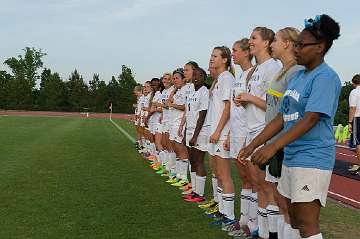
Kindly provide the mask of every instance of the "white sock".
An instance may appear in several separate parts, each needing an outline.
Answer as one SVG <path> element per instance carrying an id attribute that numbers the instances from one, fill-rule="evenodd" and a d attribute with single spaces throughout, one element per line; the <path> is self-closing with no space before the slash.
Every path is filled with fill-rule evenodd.
<path id="1" fill-rule="evenodd" d="M 151 154 L 155 155 L 156 153 L 156 147 L 154 143 L 150 143 L 151 150 Z"/>
<path id="2" fill-rule="evenodd" d="M 259 207 L 258 208 L 258 213 L 257 211 L 258 217 L 259 235 L 259 237 L 264 238 L 262 239 L 269 238 L 269 228 L 268 223 L 267 210 L 263 208 Z"/>
<path id="3" fill-rule="evenodd" d="M 169 165 L 170 171 L 173 176 L 176 176 L 176 155 L 173 151 L 170 155 Z"/>
<path id="4" fill-rule="evenodd" d="M 223 192 L 222 188 L 218 187 L 217 188 L 217 195 L 219 206 L 219 212 L 223 214 L 224 214 L 224 208 L 222 196 L 222 192 Z"/>
<path id="5" fill-rule="evenodd" d="M 196 184 L 195 182 L 196 187 L 194 188 L 194 184 L 192 184 L 193 188 L 194 189 L 195 189 L 195 193 L 196 193 L 201 196 L 204 196 L 204 192 L 206 179 L 206 176 L 200 176 L 196 175 Z"/>
<path id="6" fill-rule="evenodd" d="M 227 218 L 233 220 L 235 219 L 234 210 L 234 203 L 235 195 L 234 193 L 226 194 L 224 194 L 223 192 L 222 197 L 224 208 L 224 213 Z"/>
<path id="7" fill-rule="evenodd" d="M 148 140 L 146 140 L 146 148 L 147 152 L 150 152 L 150 141 Z"/>
<path id="8" fill-rule="evenodd" d="M 283 233 L 284 238 L 293 239 L 300 239 L 300 234 L 298 229 L 295 229 L 291 227 L 291 225 L 285 222 L 284 229 L 284 235 Z"/>
<path id="9" fill-rule="evenodd" d="M 176 157 L 175 170 L 176 174 L 176 178 L 180 179 L 181 177 L 180 171 L 181 169 L 181 163 L 179 159 L 177 158 Z"/>
<path id="10" fill-rule="evenodd" d="M 252 192 L 250 200 L 249 215 L 249 219 L 248 226 L 250 230 L 250 232 L 252 232 L 258 229 L 258 222 L 257 211 L 258 205 L 257 198 L 257 194 L 256 192 Z"/>
<path id="11" fill-rule="evenodd" d="M 268 205 L 266 208 L 268 216 L 269 230 L 269 232 L 273 232 L 271 233 L 277 232 L 277 223 L 279 216 L 279 207 L 275 205 Z"/>
<path id="12" fill-rule="evenodd" d="M 250 202 L 250 198 L 252 191 L 251 189 L 242 189 L 241 192 L 241 197 L 240 195 L 241 201 L 240 199 L 241 203 L 240 220 L 239 222 L 241 227 L 246 226 L 249 220 L 249 212 Z"/>
<path id="13" fill-rule="evenodd" d="M 190 170 L 190 176 L 191 180 L 192 188 L 195 192 L 196 189 L 196 172 L 191 172 Z"/>
<path id="14" fill-rule="evenodd" d="M 188 181 L 188 159 L 184 159 L 186 160 L 180 160 L 180 168 L 181 166 L 180 176 L 181 180 L 186 181 Z"/>
<path id="15" fill-rule="evenodd" d="M 219 202 L 217 196 L 217 191 L 218 183 L 217 179 L 215 175 L 213 175 L 212 178 L 212 183 L 213 193 L 213 197 L 215 202 Z"/>
<path id="16" fill-rule="evenodd" d="M 322 234 L 320 233 L 316 235 L 315 235 L 305 238 L 301 237 L 301 239 L 323 239 Z"/>
<path id="17" fill-rule="evenodd" d="M 160 164 L 164 166 L 165 164 L 165 157 L 166 159 L 165 150 L 164 152 L 163 150 L 159 152 L 159 162 L 162 163 Z"/>
<path id="18" fill-rule="evenodd" d="M 284 215 L 282 215 L 280 214 L 277 221 L 277 225 L 278 239 L 287 239 L 284 236 L 284 226 L 285 224 Z"/>

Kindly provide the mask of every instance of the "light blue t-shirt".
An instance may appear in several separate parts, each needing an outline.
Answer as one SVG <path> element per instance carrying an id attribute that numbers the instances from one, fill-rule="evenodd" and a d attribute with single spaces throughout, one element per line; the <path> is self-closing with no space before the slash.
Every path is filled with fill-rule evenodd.
<path id="1" fill-rule="evenodd" d="M 284 123 L 284 132 L 286 132 L 295 124 L 304 117 L 305 112 L 315 112 L 320 113 L 320 119 L 313 128 L 301 137 L 286 146 L 284 150 L 285 154 L 283 164 L 289 167 L 315 168 L 323 170 L 332 170 L 335 162 L 335 140 L 333 130 L 333 121 L 338 106 L 338 102 L 341 89 L 341 82 L 336 72 L 325 63 L 323 63 L 308 73 L 303 70 L 299 71 L 290 82 L 284 96 L 280 111 L 283 115 Z"/>

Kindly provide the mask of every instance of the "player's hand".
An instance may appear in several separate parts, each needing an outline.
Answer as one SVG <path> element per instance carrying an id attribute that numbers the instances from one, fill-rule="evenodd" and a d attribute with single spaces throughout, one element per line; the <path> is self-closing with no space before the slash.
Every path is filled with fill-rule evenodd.
<path id="1" fill-rule="evenodd" d="M 273 146 L 275 145 L 269 144 L 264 146 L 259 149 L 254 153 L 253 153 L 251 157 L 251 161 L 252 163 L 260 166 L 266 164 L 276 153 L 277 152 L 276 147 Z"/>

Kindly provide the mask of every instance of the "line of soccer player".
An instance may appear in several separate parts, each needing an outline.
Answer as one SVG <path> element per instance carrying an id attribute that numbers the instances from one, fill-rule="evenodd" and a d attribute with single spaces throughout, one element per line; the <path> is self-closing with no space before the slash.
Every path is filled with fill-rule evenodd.
<path id="1" fill-rule="evenodd" d="M 303 238 L 317 239 L 322 237 L 319 226 L 319 218 L 320 208 L 325 206 L 328 188 L 335 159 L 335 142 L 332 126 L 338 103 L 341 86 L 340 80 L 335 71 L 324 62 L 324 57 L 340 34 L 339 24 L 326 14 L 305 20 L 305 27 L 301 32 L 291 27 L 285 27 L 276 33 L 265 27 L 255 27 L 249 38 L 244 38 L 235 42 L 232 47 L 232 51 L 226 46 L 215 47 L 212 51 L 208 69 L 212 82 L 210 88 L 206 84 L 208 77 L 206 71 L 195 62 L 191 61 L 170 73 L 164 73 L 161 79 L 155 78 L 141 86 L 137 86 L 134 91 L 137 97 L 135 120 L 137 135 L 137 145 L 139 152 L 152 162 L 151 166 L 159 174 L 168 177 L 167 182 L 182 189 L 185 202 L 197 202 L 199 207 L 205 209 L 207 214 L 215 219 L 211 224 L 222 225 L 222 230 L 237 238 L 278 238 L 282 239 Z M 242 181 L 240 219 L 235 219 L 234 206 L 235 195 L 231 167 L 234 161 L 239 177 Z M 206 151 L 209 156 L 209 165 L 211 169 L 212 195 L 205 201 L 205 184 L 207 176 L 204 161 Z M 233 64 L 241 66 L 242 74 L 235 76 Z"/>

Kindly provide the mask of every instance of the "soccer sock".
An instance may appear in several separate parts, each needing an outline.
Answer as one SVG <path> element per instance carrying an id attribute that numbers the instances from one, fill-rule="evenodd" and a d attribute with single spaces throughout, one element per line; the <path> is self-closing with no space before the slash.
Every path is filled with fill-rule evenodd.
<path id="1" fill-rule="evenodd" d="M 258 218 L 259 236 L 260 237 L 264 239 L 267 238 L 265 239 L 269 238 L 269 227 L 268 223 L 267 210 L 263 208 L 259 207 L 258 208 L 258 212 L 257 210 Z"/>
<path id="2" fill-rule="evenodd" d="M 305 238 L 301 237 L 301 239 L 323 239 L 322 234 L 320 233 L 316 235 L 315 235 Z"/>
<path id="3" fill-rule="evenodd" d="M 151 154 L 156 155 L 156 147 L 154 143 L 150 143 Z"/>
<path id="4" fill-rule="evenodd" d="M 241 200 L 239 201 L 241 201 L 240 222 L 239 220 L 240 226 L 246 226 L 249 220 L 249 213 L 250 201 L 252 190 L 250 189 L 242 189 L 241 192 L 241 197 L 240 195 Z"/>
<path id="5" fill-rule="evenodd" d="M 277 228 L 277 223 L 279 216 L 279 207 L 275 205 L 268 205 L 266 208 L 268 217 L 269 231 L 269 238 L 273 238 L 276 236 Z"/>
<path id="6" fill-rule="evenodd" d="M 284 235 L 283 233 L 284 239 L 286 238 L 287 239 L 287 238 L 292 239 L 300 239 L 300 234 L 298 229 L 295 229 L 291 227 L 291 225 L 285 222 L 284 229 Z"/>
<path id="7" fill-rule="evenodd" d="M 223 214 L 224 214 L 224 208 L 222 196 L 223 191 L 222 188 L 218 187 L 217 188 L 217 197 L 219 205 L 219 212 Z"/>
<path id="8" fill-rule="evenodd" d="M 173 151 L 170 155 L 170 159 L 169 162 L 170 166 L 169 166 L 171 174 L 171 176 L 176 176 L 176 155 Z"/>
<path id="9" fill-rule="evenodd" d="M 196 181 L 195 185 L 196 185 L 195 189 L 195 193 L 196 193 L 201 196 L 204 196 L 204 192 L 206 179 L 206 176 L 200 176 L 196 175 Z M 193 183 L 193 187 L 194 189 L 194 185 Z"/>
<path id="10" fill-rule="evenodd" d="M 284 219 L 284 215 L 282 215 L 280 214 L 278 218 L 277 225 L 278 239 L 287 239 L 284 236 L 284 227 L 285 223 Z"/>
<path id="11" fill-rule="evenodd" d="M 227 218 L 233 220 L 235 219 L 234 210 L 234 203 L 235 195 L 234 193 L 226 194 L 224 194 L 223 192 L 222 197 L 224 208 L 224 213 Z"/>
<path id="12" fill-rule="evenodd" d="M 213 197 L 215 202 L 219 202 L 218 198 L 217 197 L 217 192 L 218 182 L 216 177 L 213 173 L 212 178 L 212 183 L 213 193 Z"/>
<path id="13" fill-rule="evenodd" d="M 176 157 L 175 170 L 176 174 L 176 178 L 180 179 L 180 160 L 177 158 Z"/>
<path id="14" fill-rule="evenodd" d="M 250 232 L 252 232 L 258 229 L 258 223 L 257 218 L 258 220 L 257 213 L 258 204 L 257 199 L 257 192 L 252 192 L 251 195 L 250 200 L 249 215 L 249 219 L 248 226 L 250 230 Z"/>
<path id="15" fill-rule="evenodd" d="M 164 150 L 161 150 L 159 153 L 159 160 L 162 166 L 165 166 L 166 165 L 165 160 L 166 162 L 166 154 Z"/>
<path id="16" fill-rule="evenodd" d="M 192 187 L 194 190 L 195 192 L 196 188 L 196 180 L 197 182 L 196 177 L 197 177 L 196 172 L 191 172 L 190 170 L 190 175 Z"/>
<path id="17" fill-rule="evenodd" d="M 180 179 L 184 181 L 188 181 L 188 159 L 183 159 L 185 160 L 180 160 L 180 166 L 181 168 L 180 171 L 181 169 L 180 174 Z"/>

